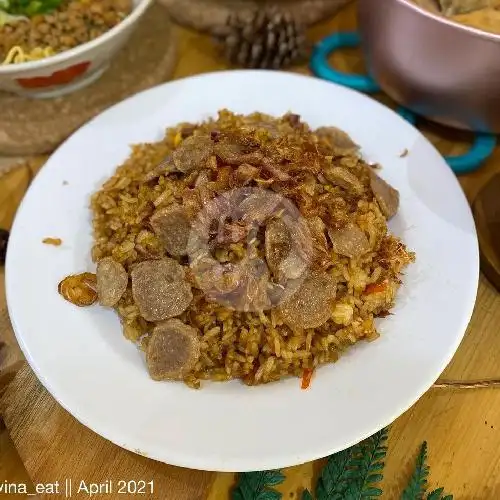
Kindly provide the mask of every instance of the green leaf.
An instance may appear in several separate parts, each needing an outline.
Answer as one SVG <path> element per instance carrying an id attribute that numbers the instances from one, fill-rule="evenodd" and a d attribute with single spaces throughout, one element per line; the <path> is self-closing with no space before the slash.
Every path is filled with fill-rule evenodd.
<path id="1" fill-rule="evenodd" d="M 360 444 L 359 447 L 360 456 L 362 463 L 358 468 L 358 477 L 353 483 L 351 490 L 350 495 L 346 500 L 351 500 L 366 499 L 381 496 L 382 491 L 374 486 L 384 478 L 382 474 L 377 472 L 383 469 L 384 463 L 382 460 L 386 457 L 387 447 L 385 446 L 388 436 L 388 428 L 384 428 Z"/>
<path id="2" fill-rule="evenodd" d="M 381 474 L 369 474 L 367 477 L 367 482 L 370 483 L 377 483 L 383 480 L 383 475 Z"/>
<path id="3" fill-rule="evenodd" d="M 280 500 L 283 495 L 270 487 L 282 484 L 285 478 L 280 470 L 271 470 L 269 471 L 258 471 L 238 474 L 238 481 L 232 492 L 231 499 L 234 500 Z"/>
<path id="4" fill-rule="evenodd" d="M 282 494 L 274 490 L 264 490 L 258 495 L 257 500 L 279 500 L 282 498 Z"/>
<path id="5" fill-rule="evenodd" d="M 384 428 L 366 440 L 346 450 L 330 456 L 326 465 L 322 471 L 316 489 L 316 500 L 357 500 L 374 498 L 382 495 L 382 490 L 374 486 L 384 478 L 381 472 L 384 467 L 383 459 L 386 455 L 386 448 L 385 444 L 388 434 L 388 429 Z"/>
<path id="6" fill-rule="evenodd" d="M 435 490 L 428 494 L 426 500 L 453 500 L 453 495 L 447 495 L 443 496 L 444 490 L 442 487 Z"/>
<path id="7" fill-rule="evenodd" d="M 345 481 L 348 479 L 349 467 L 352 467 L 352 462 L 354 455 L 354 449 L 351 448 L 337 453 L 329 457 L 327 463 L 321 472 L 316 488 L 316 496 L 317 500 L 326 500 L 341 499 L 346 487 Z"/>
<path id="8" fill-rule="evenodd" d="M 383 492 L 382 491 L 380 488 L 376 488 L 373 487 L 369 488 L 368 488 L 363 491 L 363 498 L 368 498 L 381 496 Z"/>
<path id="9" fill-rule="evenodd" d="M 403 492 L 401 500 L 423 500 L 427 487 L 427 478 L 429 474 L 429 467 L 427 464 L 427 442 L 424 442 L 421 447 L 418 456 L 417 456 L 415 469 L 406 488 Z"/>
<path id="10" fill-rule="evenodd" d="M 437 489 L 428 494 L 427 499 L 428 500 L 441 500 L 443 492 L 444 492 L 444 488 L 440 488 L 438 489 Z"/>
<path id="11" fill-rule="evenodd" d="M 272 470 L 270 471 L 263 471 L 263 480 L 265 484 L 267 487 L 274 486 L 284 483 L 285 477 L 280 470 Z"/>
<path id="12" fill-rule="evenodd" d="M 50 12 L 58 8 L 62 2 L 62 0 L 9 0 L 6 10 L 12 14 L 29 16 L 30 17 L 38 14 L 42 14 Z"/>
<path id="13" fill-rule="evenodd" d="M 302 494 L 302 499 L 300 500 L 313 500 L 313 496 L 312 495 L 309 491 L 310 490 L 305 489 Z"/>

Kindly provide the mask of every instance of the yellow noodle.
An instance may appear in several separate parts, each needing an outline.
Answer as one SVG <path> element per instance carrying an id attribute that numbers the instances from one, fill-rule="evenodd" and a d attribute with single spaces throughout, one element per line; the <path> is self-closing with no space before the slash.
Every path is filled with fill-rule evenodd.
<path id="1" fill-rule="evenodd" d="M 56 54 L 52 47 L 45 47 L 47 48 L 38 47 L 29 52 L 25 52 L 22 47 L 18 46 L 13 46 L 9 51 L 5 59 L 1 64 L 3 65 L 14 64 L 38 60 L 46 58 Z"/>

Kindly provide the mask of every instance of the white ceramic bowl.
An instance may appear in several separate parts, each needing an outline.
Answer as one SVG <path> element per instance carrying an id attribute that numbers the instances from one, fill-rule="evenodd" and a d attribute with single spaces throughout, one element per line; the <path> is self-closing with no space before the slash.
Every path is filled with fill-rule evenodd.
<path id="1" fill-rule="evenodd" d="M 138 22 L 151 4 L 153 0 L 133 0 L 133 11 L 120 23 L 99 37 L 89 42 L 47 58 L 36 61 L 9 65 L 0 65 L 0 90 L 15 93 L 22 96 L 37 98 L 44 98 L 55 97 L 75 91 L 97 80 L 108 67 L 112 59 L 128 40 L 136 27 Z"/>

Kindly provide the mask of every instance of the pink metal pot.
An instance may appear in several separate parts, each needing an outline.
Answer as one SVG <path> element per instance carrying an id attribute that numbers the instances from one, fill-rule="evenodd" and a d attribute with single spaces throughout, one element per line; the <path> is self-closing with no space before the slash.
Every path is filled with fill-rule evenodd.
<path id="1" fill-rule="evenodd" d="M 500 35 L 495 35 L 457 24 L 420 8 L 408 0 L 359 0 L 359 26 L 362 45 L 370 74 L 387 94 L 404 107 L 438 122 L 455 127 L 482 132 L 500 133 Z"/>

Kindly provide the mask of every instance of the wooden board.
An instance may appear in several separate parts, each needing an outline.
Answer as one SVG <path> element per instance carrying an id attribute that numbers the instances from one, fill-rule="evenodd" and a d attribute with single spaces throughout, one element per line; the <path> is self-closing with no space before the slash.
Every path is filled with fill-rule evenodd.
<path id="1" fill-rule="evenodd" d="M 428 440 L 431 466 L 431 486 L 441 485 L 454 494 L 456 500 L 497 500 L 500 496 L 500 389 L 484 389 L 461 391 L 446 389 L 432 389 L 394 423 L 391 433 L 384 485 L 384 499 L 396 500 L 409 474 L 411 463 L 423 439 Z M 216 474 L 214 484 L 210 474 L 175 469 L 125 452 L 85 429 L 70 417 L 41 389 L 28 370 L 23 370 L 10 388 L 8 401 L 4 408 L 5 419 L 28 471 L 34 481 L 50 480 L 70 474 L 89 481 L 121 476 L 128 478 L 139 473 L 154 477 L 158 487 L 154 498 L 178 500 L 184 498 L 210 500 L 227 500 L 235 476 L 231 474 Z M 449 379 L 470 380 L 485 378 L 500 378 L 500 294 L 482 277 L 474 315 L 462 344 L 443 376 Z M 215 54 L 206 37 L 182 30 L 180 38 L 181 58 L 175 74 L 179 77 L 224 68 L 224 62 Z M 18 169 L 0 180 L 0 226 L 9 226 L 14 212 L 25 190 L 28 173 Z M 470 135 L 427 125 L 422 130 L 444 154 L 462 153 L 471 141 Z M 460 181 L 471 202 L 481 188 L 495 173 L 500 172 L 500 147 L 480 171 L 461 177 Z M 286 470 L 287 480 L 283 486 L 284 498 L 296 498 L 295 494 L 301 486 L 310 484 L 319 467 L 318 463 L 311 463 Z M 330 22 L 316 27 L 311 33 L 315 40 L 337 29 L 350 29 L 355 26 L 355 9 L 351 6 Z M 332 58 L 340 70 L 363 71 L 363 65 L 359 52 L 350 50 Z M 0 482 L 10 478 L 3 477 L 0 465 Z M 307 68 L 303 67 L 296 70 L 306 74 Z M 113 499 L 113 495 L 100 497 Z M 0 302 L 3 291 L 0 285 Z"/>
<path id="2" fill-rule="evenodd" d="M 74 498 L 88 498 L 88 494 L 83 490 L 77 495 L 77 489 L 81 487 L 81 482 L 116 485 L 112 490 L 105 486 L 101 493 L 109 493 L 109 498 L 121 498 L 117 490 L 120 481 L 145 481 L 154 485 L 153 493 L 148 490 L 148 498 L 165 498 L 165 492 L 171 492 L 176 500 L 205 500 L 212 478 L 212 474 L 169 466 L 124 450 L 97 435 L 82 425 L 57 404 L 35 377 L 30 368 L 26 365 L 18 374 L 8 390 L 4 400 L 4 419 L 12 439 L 27 470 L 35 483 L 53 483 L 58 480 L 62 486 L 67 479 L 72 479 Z"/>

